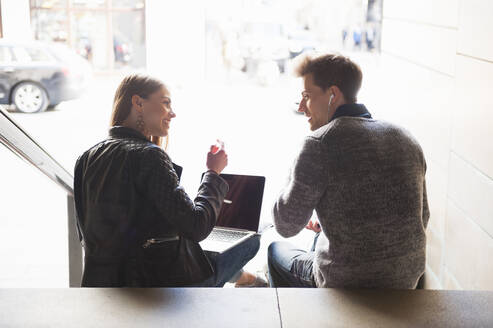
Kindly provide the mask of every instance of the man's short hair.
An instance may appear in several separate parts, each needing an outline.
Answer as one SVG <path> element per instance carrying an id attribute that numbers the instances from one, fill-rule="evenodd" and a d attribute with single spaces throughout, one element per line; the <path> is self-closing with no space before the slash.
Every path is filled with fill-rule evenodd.
<path id="1" fill-rule="evenodd" d="M 294 68 L 294 72 L 297 77 L 303 77 L 309 74 L 313 74 L 314 83 L 325 91 L 330 87 L 334 85 L 340 89 L 344 96 L 345 100 L 349 103 L 355 103 L 357 100 L 357 94 L 361 86 L 362 80 L 362 72 L 359 66 L 348 58 L 344 56 L 335 54 L 317 55 L 309 54 L 299 58 Z"/>

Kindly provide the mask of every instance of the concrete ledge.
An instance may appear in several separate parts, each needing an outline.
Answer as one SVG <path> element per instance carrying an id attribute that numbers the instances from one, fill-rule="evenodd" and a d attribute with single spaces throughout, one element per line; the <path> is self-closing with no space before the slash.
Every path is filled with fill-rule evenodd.
<path id="1" fill-rule="evenodd" d="M 99 327 L 133 327 L 137 326 L 197 327 L 361 327 L 493 327 L 493 292 L 411 290 L 396 291 L 390 290 L 296 289 L 279 289 L 261 288 L 255 289 L 174 288 L 170 289 L 0 289 L 0 326 Z"/>
<path id="2" fill-rule="evenodd" d="M 493 327 L 493 292 L 455 291 L 433 290 L 380 290 L 306 289 L 300 292 L 293 289 L 278 289 L 280 310 L 283 328 L 292 327 L 394 327 Z"/>
<path id="3" fill-rule="evenodd" d="M 280 327 L 279 314 L 275 289 L 264 288 L 255 290 L 212 289 L 109 289 L 103 288 L 97 289 L 76 288 L 78 289 L 0 289 L 0 326 L 25 327 L 180 327 Z"/>

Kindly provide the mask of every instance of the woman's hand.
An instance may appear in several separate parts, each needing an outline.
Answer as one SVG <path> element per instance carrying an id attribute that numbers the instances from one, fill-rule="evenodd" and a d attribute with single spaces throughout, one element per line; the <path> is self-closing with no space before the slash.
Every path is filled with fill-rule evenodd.
<path id="1" fill-rule="evenodd" d="M 321 228 L 319 222 L 316 220 L 310 220 L 308 224 L 305 228 L 309 230 L 311 230 L 315 232 L 320 232 L 321 230 Z"/>
<path id="2" fill-rule="evenodd" d="M 220 144 L 221 148 L 216 145 L 211 145 L 210 150 L 207 155 L 207 160 L 206 165 L 208 169 L 208 170 L 212 170 L 216 172 L 218 174 L 220 174 L 227 165 L 228 163 L 228 157 L 224 149 L 224 147 L 222 143 Z"/>

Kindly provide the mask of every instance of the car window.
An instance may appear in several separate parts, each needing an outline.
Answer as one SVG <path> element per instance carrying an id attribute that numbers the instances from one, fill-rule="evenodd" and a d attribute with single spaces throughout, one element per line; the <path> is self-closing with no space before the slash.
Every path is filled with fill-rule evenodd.
<path id="1" fill-rule="evenodd" d="M 26 48 L 27 51 L 30 57 L 33 62 L 45 62 L 54 60 L 52 58 L 47 51 L 41 48 Z"/>
<path id="2" fill-rule="evenodd" d="M 47 51 L 41 48 L 25 47 L 16 46 L 12 48 L 14 56 L 14 61 L 23 63 L 38 62 L 44 62 L 53 61 L 52 57 L 51 57 Z"/>
<path id="3" fill-rule="evenodd" d="M 27 63 L 31 62 L 31 59 L 28 53 L 24 47 L 23 47 L 16 46 L 12 48 L 13 56 L 14 58 L 12 59 L 16 62 Z"/>
<path id="4" fill-rule="evenodd" d="M 0 46 L 0 62 L 1 64 L 10 63 L 12 59 L 11 53 L 9 47 L 5 46 Z"/>
<path id="5" fill-rule="evenodd" d="M 62 62 L 70 63 L 74 62 L 75 63 L 79 61 L 84 60 L 85 59 L 76 53 L 76 52 L 69 48 L 63 45 L 59 44 L 51 44 L 49 50 L 51 55 L 57 59 Z"/>

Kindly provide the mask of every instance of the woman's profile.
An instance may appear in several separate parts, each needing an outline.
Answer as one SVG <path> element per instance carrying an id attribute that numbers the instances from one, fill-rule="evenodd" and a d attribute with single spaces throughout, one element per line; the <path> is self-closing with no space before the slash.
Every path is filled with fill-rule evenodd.
<path id="1" fill-rule="evenodd" d="M 74 192 L 78 221 L 84 248 L 84 271 L 81 285 L 88 287 L 164 287 L 187 286 L 221 286 L 232 279 L 248 280 L 249 276 L 240 270 L 258 252 L 260 238 L 253 238 L 233 248 L 229 254 L 208 257 L 197 243 L 207 237 L 213 228 L 229 186 L 219 175 L 227 164 L 227 155 L 224 149 L 215 152 L 212 145 L 205 162 L 207 171 L 204 175 L 195 199 L 191 200 L 180 185 L 174 166 L 168 154 L 159 145 L 161 139 L 167 137 L 171 122 L 176 116 L 172 108 L 171 94 L 165 84 L 159 80 L 145 75 L 129 75 L 123 79 L 116 91 L 113 104 L 109 136 L 82 154 L 76 162 L 74 176 Z"/>

